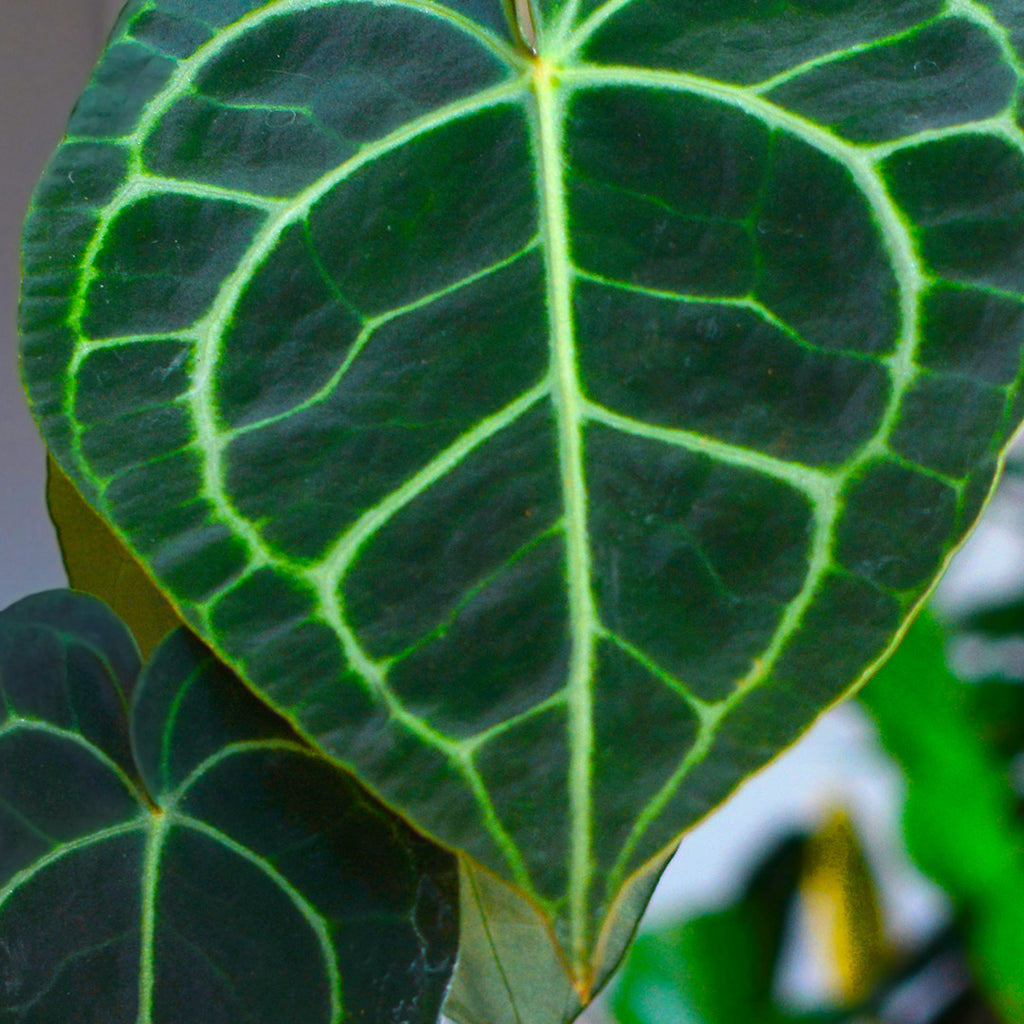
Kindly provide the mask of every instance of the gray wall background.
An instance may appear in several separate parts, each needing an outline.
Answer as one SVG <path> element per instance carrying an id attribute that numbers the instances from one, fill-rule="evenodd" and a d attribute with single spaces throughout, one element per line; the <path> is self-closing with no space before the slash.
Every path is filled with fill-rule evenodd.
<path id="1" fill-rule="evenodd" d="M 121 5 L 119 0 L 0 0 L 0 608 L 31 592 L 66 584 L 43 498 L 44 454 L 22 396 L 17 368 L 16 315 L 19 268 L 18 254 L 21 223 L 37 176 L 62 135 L 64 123 L 102 45 L 109 26 Z"/>

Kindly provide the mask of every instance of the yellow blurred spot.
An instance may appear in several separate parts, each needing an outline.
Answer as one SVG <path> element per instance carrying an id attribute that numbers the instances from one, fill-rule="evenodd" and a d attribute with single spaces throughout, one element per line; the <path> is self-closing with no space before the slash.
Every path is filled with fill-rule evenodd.
<path id="1" fill-rule="evenodd" d="M 824 963 L 831 974 L 831 987 L 840 1001 L 853 1004 L 869 995 L 888 965 L 890 957 L 877 891 L 868 864 L 847 813 L 838 810 L 830 816 L 810 841 L 801 889 L 810 929 L 816 947 L 822 950 Z"/>

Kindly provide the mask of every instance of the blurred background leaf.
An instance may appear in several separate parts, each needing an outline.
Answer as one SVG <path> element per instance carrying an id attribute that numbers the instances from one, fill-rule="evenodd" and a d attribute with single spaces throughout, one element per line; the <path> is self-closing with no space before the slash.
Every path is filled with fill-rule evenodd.
<path id="1" fill-rule="evenodd" d="M 878 724 L 881 740 L 907 776 L 905 831 L 909 851 L 920 867 L 946 890 L 961 917 L 975 975 L 1006 1022 L 1024 1022 L 1024 831 L 1019 818 L 1019 802 L 1010 781 L 1006 757 L 992 741 L 997 716 L 1010 694 L 992 689 L 977 692 L 959 680 L 946 665 L 944 633 L 935 620 L 925 614 L 913 625 L 899 649 L 862 694 L 862 701 Z"/>

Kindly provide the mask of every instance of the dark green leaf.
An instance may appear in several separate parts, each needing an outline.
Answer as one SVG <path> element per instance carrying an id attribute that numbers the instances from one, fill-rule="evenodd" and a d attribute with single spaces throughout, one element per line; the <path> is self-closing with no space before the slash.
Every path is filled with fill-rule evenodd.
<path id="1" fill-rule="evenodd" d="M 81 497 L 53 459 L 48 461 L 47 502 L 50 515 L 55 525 L 69 582 L 73 588 L 100 597 L 129 626 L 143 656 L 147 657 L 168 633 L 181 624 L 181 620 L 129 552 L 104 521 Z"/>
<path id="2" fill-rule="evenodd" d="M 924 616 L 914 624 L 896 653 L 861 696 L 878 724 L 884 744 L 902 766 L 908 778 L 905 824 L 908 846 L 919 866 L 944 888 L 966 916 L 972 960 L 979 981 L 1007 1021 L 1024 1022 L 1024 833 L 1017 810 L 1017 801 L 1005 769 L 977 733 L 967 691 L 945 665 L 943 632 L 933 620 Z"/>
<path id="3" fill-rule="evenodd" d="M 337 769 L 309 751 L 189 634 L 178 630 L 163 644 L 135 687 L 130 724 L 124 700 L 138 670 L 138 655 L 124 626 L 100 602 L 84 595 L 58 591 L 23 600 L 0 615 L 0 1021 L 22 1024 L 57 1024 L 85 1020 L 116 1024 L 247 1024 L 340 1022 L 429 1024 L 436 1020 L 454 962 L 457 930 L 454 858 L 414 834 Z"/>
<path id="4" fill-rule="evenodd" d="M 34 410 L 60 463 L 206 641 L 300 729 L 422 829 L 518 887 L 550 920 L 574 987 L 584 998 L 601 982 L 608 917 L 625 882 L 871 671 L 979 513 L 1018 418 L 1024 282 L 1023 28 L 1016 0 L 832 0 L 539 0 L 532 7 L 502 0 L 132 0 L 37 194 L 25 236 L 24 368 Z"/>

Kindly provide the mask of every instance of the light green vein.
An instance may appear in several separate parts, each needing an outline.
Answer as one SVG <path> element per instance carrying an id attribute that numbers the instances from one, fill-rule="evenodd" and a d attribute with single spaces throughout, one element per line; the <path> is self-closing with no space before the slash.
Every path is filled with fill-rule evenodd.
<path id="1" fill-rule="evenodd" d="M 608 20 L 633 3 L 635 0 L 610 0 L 590 15 L 566 41 L 563 57 L 567 57 L 578 52 L 586 43 Z"/>
<path id="2" fill-rule="evenodd" d="M 168 709 L 161 734 L 158 766 L 160 791 L 165 797 L 168 793 L 171 779 L 170 764 L 174 734 L 184 701 L 190 690 L 201 678 L 208 665 L 202 664 L 190 671 L 177 688 Z"/>
<path id="3" fill-rule="evenodd" d="M 581 412 L 585 419 L 599 423 L 621 432 L 682 448 L 695 453 L 705 455 L 717 461 L 758 473 L 786 483 L 798 489 L 816 503 L 832 501 L 839 488 L 834 474 L 798 463 L 779 459 L 756 450 L 725 442 L 686 429 L 662 427 L 621 415 L 591 401 L 585 399 L 581 404 Z"/>
<path id="4" fill-rule="evenodd" d="M 0 739 L 6 735 L 21 731 L 27 731 L 47 734 L 84 749 L 114 775 L 132 798 L 142 804 L 146 804 L 146 800 L 133 779 L 125 772 L 124 768 L 109 756 L 106 751 L 96 746 L 79 733 L 65 729 L 42 720 L 15 717 L 10 719 L 0 727 Z"/>
<path id="5" fill-rule="evenodd" d="M 127 822 L 92 832 L 87 836 L 66 842 L 37 859 L 29 866 L 14 874 L 0 890 L 0 908 L 20 889 L 34 877 L 53 864 L 74 853 L 124 835 L 147 830 L 150 823 L 150 815 L 140 808 L 140 816 Z"/>
<path id="6" fill-rule="evenodd" d="M 322 196 L 362 167 L 431 130 L 497 105 L 515 100 L 522 91 L 521 83 L 506 83 L 412 121 L 377 142 L 365 146 L 356 156 L 328 172 L 284 205 L 277 214 L 266 222 L 233 272 L 225 279 L 209 312 L 195 327 L 198 339 L 192 397 L 193 418 L 204 456 L 204 491 L 221 518 L 248 545 L 252 564 L 275 564 L 278 560 L 265 543 L 257 527 L 237 511 L 225 491 L 222 457 L 227 441 L 220 428 L 214 407 L 215 370 L 219 359 L 221 342 L 244 292 L 255 271 L 274 249 L 287 228 L 307 215 L 309 210 Z"/>
<path id="7" fill-rule="evenodd" d="M 29 833 L 43 844 L 52 847 L 58 845 L 60 841 L 54 836 L 46 832 L 20 809 L 4 796 L 0 796 L 0 807 L 7 822 L 16 822 L 21 829 Z"/>
<path id="8" fill-rule="evenodd" d="M 994 39 L 999 47 L 1004 60 L 1015 73 L 1017 80 L 1015 98 L 1024 88 L 1024 63 L 1013 45 L 1009 30 L 995 18 L 988 8 L 975 0 L 947 0 L 947 12 L 954 16 L 958 15 L 970 20 L 986 30 Z"/>
<path id="9" fill-rule="evenodd" d="M 318 564 L 305 570 L 304 575 L 317 591 L 322 607 L 329 609 L 336 605 L 337 590 L 363 544 L 387 523 L 397 513 L 458 465 L 475 449 L 517 420 L 550 392 L 550 385 L 546 380 L 536 385 L 499 411 L 481 420 L 438 455 L 405 483 L 365 512 L 333 546 Z"/>
<path id="10" fill-rule="evenodd" d="M 572 646 L 566 686 L 570 757 L 569 778 L 570 852 L 569 875 L 569 910 L 571 941 L 575 962 L 585 963 L 588 943 L 589 894 L 592 882 L 592 790 L 591 781 L 594 732 L 592 713 L 592 681 L 594 643 L 597 618 L 592 590 L 586 482 L 584 477 L 582 426 L 583 398 L 580 390 L 576 358 L 572 302 L 573 270 L 570 249 L 562 147 L 565 111 L 550 69 L 541 62 L 533 79 L 536 100 L 535 151 L 539 176 L 540 220 L 545 247 L 552 378 L 552 398 L 556 416 L 561 484 L 565 511 L 566 569 Z"/>
<path id="11" fill-rule="evenodd" d="M 1009 112 L 1004 112 L 995 116 L 972 122 L 932 129 L 928 129 L 882 143 L 860 146 L 861 151 L 874 163 L 881 162 L 893 154 L 912 148 L 947 139 L 961 139 L 976 135 L 1002 138 L 1024 152 L 1024 134 Z"/>
<path id="12" fill-rule="evenodd" d="M 329 398 L 346 375 L 375 332 L 384 325 L 418 310 L 471 285 L 510 266 L 537 248 L 540 239 L 533 239 L 524 248 L 508 257 L 471 274 L 445 287 L 399 307 L 366 319 L 360 331 L 338 369 L 316 392 L 298 404 L 278 414 L 223 432 L 223 437 L 229 442 L 242 435 L 271 425 L 323 402 Z"/>
<path id="13" fill-rule="evenodd" d="M 147 344 L 170 341 L 179 341 L 192 346 L 196 341 L 194 333 L 187 330 L 173 330 L 163 333 L 149 333 L 80 340 L 78 346 L 79 357 L 77 363 L 79 367 L 84 360 L 84 356 L 92 352 L 108 348 L 115 348 L 124 347 L 136 344 Z"/>
<path id="14" fill-rule="evenodd" d="M 540 41 L 540 54 L 542 58 L 558 60 L 562 55 L 565 44 L 577 22 L 581 0 L 565 0 L 564 4 L 555 24 L 551 27 L 550 31 L 543 32 Z M 528 4 L 537 0 L 521 0 L 521 2 Z"/>
<path id="15" fill-rule="evenodd" d="M 458 619 L 464 610 L 482 594 L 490 589 L 517 564 L 535 552 L 543 545 L 563 532 L 563 522 L 559 520 L 531 537 L 518 548 L 498 562 L 495 566 L 461 591 L 459 598 L 428 631 L 421 635 L 407 647 L 388 659 L 388 671 L 393 670 L 395 666 L 406 660 L 427 645 L 443 637 Z"/>
<path id="16" fill-rule="evenodd" d="M 693 768 L 704 760 L 712 746 L 721 717 L 721 713 L 709 715 L 701 721 L 695 741 L 675 773 L 662 789 L 645 807 L 635 823 L 607 877 L 606 890 L 607 894 L 614 894 L 621 890 L 634 853 L 643 837 Z"/>
<path id="17" fill-rule="evenodd" d="M 148 172 L 141 172 L 131 179 L 135 189 L 132 201 L 152 195 L 160 195 L 171 194 L 209 200 L 226 201 L 258 209 L 268 213 L 276 212 L 284 205 L 285 200 L 264 197 L 241 190 L 204 183 L 184 180 L 158 175 Z"/>
<path id="18" fill-rule="evenodd" d="M 277 17 L 335 5 L 336 0 L 272 0 L 221 29 L 190 57 L 180 62 L 164 89 L 147 105 L 134 132 L 126 139 L 137 153 L 159 121 L 175 103 L 193 90 L 195 79 L 205 66 L 234 43 L 259 26 Z M 404 8 L 437 17 L 478 41 L 512 69 L 522 68 L 522 60 L 515 50 L 470 19 L 441 4 L 425 0 L 348 0 L 348 2 Z"/>
<path id="19" fill-rule="evenodd" d="M 346 618 L 339 590 L 344 576 L 363 544 L 403 508 L 449 472 L 476 448 L 511 424 L 550 393 L 550 383 L 543 381 L 498 412 L 478 423 L 403 485 L 365 513 L 316 566 L 306 569 L 303 574 L 317 593 L 320 618 L 339 638 L 348 661 L 399 725 L 422 742 L 445 755 L 463 778 L 475 799 L 485 828 L 504 857 L 518 885 L 539 900 L 518 849 L 501 823 L 469 752 L 458 742 L 432 728 L 408 710 L 387 684 L 387 664 L 372 659 L 363 648 Z"/>
<path id="20" fill-rule="evenodd" d="M 563 688 L 525 711 L 509 717 L 470 737 L 456 742 L 459 753 L 467 756 L 474 755 L 483 747 L 506 732 L 551 710 L 565 707 L 567 695 Z"/>
<path id="21" fill-rule="evenodd" d="M 789 81 L 814 70 L 872 50 L 883 48 L 912 38 L 931 25 L 931 21 L 916 24 L 906 29 L 886 36 L 825 53 L 793 66 L 769 78 L 748 87 L 751 92 L 757 94 L 764 94 Z"/>
<path id="22" fill-rule="evenodd" d="M 267 860 L 212 825 L 179 812 L 167 814 L 169 824 L 201 834 L 250 863 L 265 875 L 290 901 L 314 933 L 320 947 L 324 970 L 330 982 L 331 1013 L 330 1024 L 340 1024 L 343 1018 L 342 991 L 341 980 L 337 964 L 337 955 L 330 937 L 330 929 L 325 919 L 296 887 Z M 138 1024 L 152 1024 L 148 1019 Z"/>
<path id="23" fill-rule="evenodd" d="M 219 765 L 236 756 L 252 752 L 288 752 L 315 759 L 309 750 L 286 738 L 274 739 L 261 738 L 235 741 L 221 746 L 192 769 L 173 791 L 164 794 L 161 801 L 165 811 L 169 813 L 175 812 L 177 804 L 183 800 L 188 791 Z"/>
<path id="24" fill-rule="evenodd" d="M 788 604 L 767 650 L 753 662 L 747 676 L 741 680 L 731 695 L 722 701 L 709 707 L 702 721 L 696 742 L 677 770 L 638 816 L 609 876 L 608 892 L 620 885 L 636 849 L 647 832 L 667 806 L 694 767 L 704 760 L 716 738 L 720 724 L 727 714 L 769 675 L 789 640 L 800 624 L 831 564 L 831 546 L 833 533 L 840 509 L 837 501 L 833 500 L 827 504 L 815 504 L 815 525 L 806 574 L 800 592 Z"/>
<path id="25" fill-rule="evenodd" d="M 97 956 L 124 941 L 125 932 L 123 931 L 103 940 L 83 945 L 63 956 L 58 964 L 53 965 L 44 984 L 34 991 L 23 1003 L 13 1003 L 5 1000 L 4 1011 L 9 1020 L 23 1021 L 40 1018 L 35 1012 L 40 1004 L 45 1004 L 48 996 L 62 984 L 67 984 L 67 979 L 77 977 L 75 965 L 91 959 L 95 962 Z M 89 966 L 84 972 L 88 977 Z"/>
<path id="26" fill-rule="evenodd" d="M 622 635 L 602 627 L 600 635 L 618 648 L 631 659 L 636 662 L 664 684 L 667 688 L 681 697 L 696 715 L 701 726 L 713 725 L 719 716 L 718 705 L 701 699 L 685 684 L 658 664 L 643 651 L 631 643 Z"/>
<path id="27" fill-rule="evenodd" d="M 873 437 L 836 474 L 837 481 L 845 481 L 870 459 L 885 456 L 888 441 L 897 421 L 904 394 L 919 373 L 915 358 L 919 339 L 919 313 L 921 297 L 927 285 L 910 228 L 889 195 L 873 158 L 859 147 L 846 142 L 811 121 L 783 109 L 744 89 L 689 74 L 627 67 L 582 67 L 565 72 L 568 79 L 578 86 L 603 87 L 624 85 L 675 91 L 704 96 L 733 106 L 773 128 L 797 137 L 847 169 L 869 205 L 897 283 L 900 301 L 901 332 L 893 354 L 881 362 L 888 371 L 891 387 L 888 403 Z"/>
<path id="28" fill-rule="evenodd" d="M 747 310 L 753 313 L 805 350 L 831 357 L 840 356 L 878 364 L 881 360 L 875 355 L 854 350 L 826 348 L 808 341 L 799 332 L 752 295 L 737 297 L 693 294 L 676 292 L 610 278 L 577 268 L 575 272 L 578 279 L 583 280 L 617 290 L 683 304 L 706 304 Z"/>

